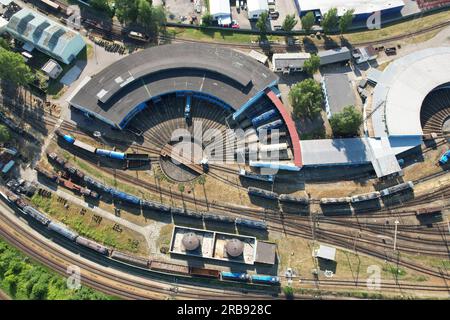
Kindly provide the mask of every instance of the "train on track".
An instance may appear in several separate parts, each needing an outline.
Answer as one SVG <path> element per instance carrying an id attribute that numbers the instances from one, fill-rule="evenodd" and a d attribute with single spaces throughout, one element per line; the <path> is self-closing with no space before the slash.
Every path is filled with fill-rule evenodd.
<path id="1" fill-rule="evenodd" d="M 247 190 L 249 195 L 254 196 L 265 198 L 271 200 L 278 200 L 279 195 L 277 193 L 254 187 L 248 187 L 248 189 Z"/>
<path id="2" fill-rule="evenodd" d="M 10 206 L 15 205 L 23 215 L 30 217 L 35 221 L 63 237 L 83 247 L 94 251 L 113 260 L 142 268 L 166 273 L 175 274 L 193 277 L 199 277 L 214 278 L 220 280 L 242 281 L 249 282 L 256 284 L 275 285 L 279 285 L 280 282 L 279 277 L 268 275 L 248 275 L 245 273 L 240 273 L 222 272 L 218 270 L 176 264 L 160 261 L 147 259 L 142 257 L 135 256 L 112 249 L 79 235 L 78 233 L 57 222 L 53 221 L 38 210 L 31 206 L 20 197 L 6 190 L 6 193 L 0 192 L 0 194 Z"/>
<path id="3" fill-rule="evenodd" d="M 68 144 L 73 146 L 85 152 L 98 156 L 115 160 L 124 161 L 137 161 L 146 162 L 150 161 L 149 155 L 147 154 L 126 153 L 114 151 L 115 150 L 109 150 L 97 148 L 90 145 L 74 138 L 72 135 L 65 134 L 59 130 L 55 130 L 58 137 L 59 137 Z"/>

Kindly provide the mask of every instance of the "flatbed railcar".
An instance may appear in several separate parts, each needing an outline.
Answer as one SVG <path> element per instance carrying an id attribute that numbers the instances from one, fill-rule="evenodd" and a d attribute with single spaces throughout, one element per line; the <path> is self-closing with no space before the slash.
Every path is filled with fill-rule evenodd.
<path id="1" fill-rule="evenodd" d="M 214 269 L 210 269 L 194 267 L 189 267 L 189 274 L 192 276 L 197 276 L 209 278 L 216 278 L 216 279 L 220 278 L 220 271 Z"/>
<path id="2" fill-rule="evenodd" d="M 221 274 L 221 279 L 224 280 L 240 281 L 245 282 L 249 281 L 249 275 L 246 273 L 232 272 L 228 272 L 222 271 Z"/>
<path id="3" fill-rule="evenodd" d="M 351 202 L 351 198 L 349 197 L 343 197 L 339 198 L 321 198 L 320 200 L 320 204 L 347 204 Z"/>
<path id="4" fill-rule="evenodd" d="M 411 181 L 408 181 L 382 190 L 381 189 L 380 194 L 382 197 L 390 195 L 401 192 L 406 190 L 413 189 L 414 185 L 415 184 Z"/>
<path id="5" fill-rule="evenodd" d="M 253 187 L 249 187 L 248 190 L 248 194 L 251 195 L 260 197 L 272 200 L 278 200 L 278 194 L 274 192 L 264 190 L 264 189 L 257 188 Z"/>
<path id="6" fill-rule="evenodd" d="M 92 154 L 96 152 L 96 148 L 92 146 L 77 139 L 73 142 L 73 144 L 74 146 L 87 152 Z"/>
<path id="7" fill-rule="evenodd" d="M 111 254 L 112 259 L 127 263 L 141 267 L 146 268 L 148 268 L 149 264 L 149 259 L 147 259 L 130 255 L 123 253 L 119 251 L 113 250 Z"/>
<path id="8" fill-rule="evenodd" d="M 52 221 L 49 219 L 42 213 L 36 209 L 28 205 L 27 205 L 23 207 L 23 209 L 24 213 L 33 218 L 33 219 L 46 226 Z"/>
<path id="9" fill-rule="evenodd" d="M 257 275 L 251 275 L 250 278 L 252 283 L 260 283 L 265 284 L 278 285 L 280 284 L 280 280 L 279 277 L 275 276 L 265 275 L 261 275 L 255 274 Z"/>
<path id="10" fill-rule="evenodd" d="M 63 225 L 60 224 L 53 221 L 51 221 L 48 225 L 48 229 L 53 231 L 74 242 L 79 235 L 75 232 L 70 230 Z"/>
<path id="11" fill-rule="evenodd" d="M 351 197 L 351 202 L 354 203 L 362 202 L 367 201 L 379 199 L 381 195 L 380 196 L 380 192 L 376 191 L 374 192 L 364 194 L 356 195 L 355 195 Z"/>
<path id="12" fill-rule="evenodd" d="M 441 206 L 437 207 L 434 207 L 417 209 L 415 214 L 417 215 L 415 216 L 422 216 L 437 215 L 442 214 L 443 207 Z"/>
<path id="13" fill-rule="evenodd" d="M 76 243 L 80 245 L 95 251 L 103 255 L 109 256 L 109 249 L 106 247 L 98 243 L 88 239 L 81 236 L 78 236 L 75 241 L 76 241 Z"/>
<path id="14" fill-rule="evenodd" d="M 279 198 L 278 198 L 280 202 L 296 203 L 301 204 L 309 204 L 309 197 L 305 195 L 306 196 L 295 196 L 287 194 L 280 194 Z"/>
<path id="15" fill-rule="evenodd" d="M 174 273 L 184 275 L 189 275 L 189 267 L 187 266 L 169 263 L 153 260 L 151 260 L 149 265 L 151 270 L 154 270 L 163 272 Z"/>
<path id="16" fill-rule="evenodd" d="M 262 221 L 253 220 L 238 218 L 236 218 L 235 223 L 238 226 L 240 226 L 254 229 L 267 230 L 267 226 L 266 222 Z"/>

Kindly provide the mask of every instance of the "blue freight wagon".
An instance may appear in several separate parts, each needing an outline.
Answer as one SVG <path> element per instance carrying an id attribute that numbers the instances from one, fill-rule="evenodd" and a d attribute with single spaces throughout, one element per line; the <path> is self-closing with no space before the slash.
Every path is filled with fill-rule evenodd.
<path id="1" fill-rule="evenodd" d="M 75 138 L 69 135 L 63 135 L 63 139 L 68 143 L 73 144 L 75 140 Z"/>
<path id="2" fill-rule="evenodd" d="M 274 284 L 279 284 L 280 282 L 280 281 L 279 277 L 275 276 L 265 275 L 252 275 L 250 278 L 253 283 L 257 283 Z"/>
<path id="3" fill-rule="evenodd" d="M 221 271 L 222 280 L 226 280 L 243 281 L 248 281 L 249 277 L 247 273 L 229 272 Z"/>

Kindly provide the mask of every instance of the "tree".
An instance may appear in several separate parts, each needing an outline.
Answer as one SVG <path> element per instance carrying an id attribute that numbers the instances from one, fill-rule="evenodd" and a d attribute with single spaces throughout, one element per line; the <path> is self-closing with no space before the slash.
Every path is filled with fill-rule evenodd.
<path id="1" fill-rule="evenodd" d="M 26 65 L 22 56 L 18 53 L 13 52 L 0 47 L 0 79 L 6 79 L 12 83 L 16 85 L 25 85 L 33 80 L 33 75 L 30 68 Z"/>
<path id="2" fill-rule="evenodd" d="M 113 11 L 110 5 L 109 4 L 108 0 L 91 0 L 90 3 L 91 6 L 99 11 L 104 12 L 108 14 L 108 16 L 112 17 L 113 15 Z"/>
<path id="3" fill-rule="evenodd" d="M 152 5 L 149 1 L 145 0 L 138 0 L 138 8 L 137 23 L 146 28 L 146 29 L 151 27 L 152 23 Z"/>
<path id="4" fill-rule="evenodd" d="M 315 22 L 315 18 L 313 12 L 309 12 L 304 16 L 303 16 L 301 20 L 302 24 L 302 28 L 308 33 L 310 32 Z"/>
<path id="5" fill-rule="evenodd" d="M 154 6 L 152 12 L 152 18 L 154 23 L 155 29 L 157 33 L 161 30 L 165 30 L 166 23 L 167 21 L 167 17 L 165 8 L 161 5 L 157 6 Z"/>
<path id="6" fill-rule="evenodd" d="M 339 21 L 339 27 L 341 34 L 345 33 L 349 28 L 352 24 L 353 18 L 354 9 L 353 9 L 346 11 L 342 16 Z"/>
<path id="7" fill-rule="evenodd" d="M 137 21 L 138 15 L 138 1 L 136 0 L 115 0 L 116 15 L 119 21 L 123 24 L 127 24 L 132 23 Z"/>
<path id="8" fill-rule="evenodd" d="M 268 14 L 266 10 L 265 12 L 261 13 L 260 17 L 259 18 L 256 23 L 256 26 L 259 31 L 260 31 L 261 35 L 263 35 L 266 33 L 267 29 L 267 24 Z"/>
<path id="9" fill-rule="evenodd" d="M 337 11 L 337 8 L 331 8 L 324 14 L 323 19 L 321 25 L 325 33 L 328 33 L 338 27 L 339 19 Z"/>
<path id="10" fill-rule="evenodd" d="M 202 26 L 208 26 L 212 25 L 213 21 L 213 16 L 208 12 L 206 12 L 202 17 Z"/>
<path id="11" fill-rule="evenodd" d="M 0 38 L 0 48 L 2 48 L 7 50 L 11 49 L 10 48 L 8 41 L 4 38 Z"/>
<path id="12" fill-rule="evenodd" d="M 294 113 L 297 117 L 303 116 L 307 117 L 311 119 L 316 116 L 321 112 L 324 100 L 322 90 L 320 84 L 312 79 L 306 79 L 292 86 L 292 87 L 289 93 L 289 98 L 290 102 L 293 107 Z"/>
<path id="13" fill-rule="evenodd" d="M 303 67 L 304 71 L 310 75 L 312 75 L 317 72 L 320 66 L 320 56 L 319 58 L 316 54 L 312 54 L 311 57 L 304 62 L 304 66 Z"/>
<path id="14" fill-rule="evenodd" d="M 0 143 L 4 143 L 9 141 L 11 139 L 11 135 L 9 129 L 4 125 L 0 125 Z"/>
<path id="15" fill-rule="evenodd" d="M 353 106 L 348 106 L 343 109 L 343 111 L 335 114 L 330 118 L 330 124 L 332 129 L 335 136 L 354 136 L 358 134 L 359 129 L 363 122 L 363 117 L 361 113 Z"/>
<path id="16" fill-rule="evenodd" d="M 298 21 L 295 17 L 295 14 L 290 15 L 288 14 L 284 20 L 283 22 L 283 26 L 282 26 L 284 31 L 292 31 L 293 28 L 297 25 Z"/>

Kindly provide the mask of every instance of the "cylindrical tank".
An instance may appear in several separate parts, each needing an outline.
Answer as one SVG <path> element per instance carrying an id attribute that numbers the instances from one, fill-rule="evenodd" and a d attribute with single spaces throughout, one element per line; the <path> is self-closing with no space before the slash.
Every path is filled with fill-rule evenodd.
<path id="1" fill-rule="evenodd" d="M 195 250 L 199 247 L 200 243 L 200 242 L 197 236 L 194 232 L 189 232 L 185 234 L 182 239 L 182 243 L 183 245 L 186 250 L 191 251 Z"/>
<path id="2" fill-rule="evenodd" d="M 119 152 L 111 151 L 110 153 L 110 157 L 114 159 L 123 160 L 125 159 L 125 154 L 121 152 Z"/>
<path id="3" fill-rule="evenodd" d="M 225 246 L 226 251 L 229 256 L 233 257 L 237 257 L 243 254 L 244 244 L 238 239 L 234 238 L 229 240 L 228 240 Z"/>
<path id="4" fill-rule="evenodd" d="M 75 139 L 75 138 L 69 135 L 64 135 L 63 138 L 65 141 L 71 144 L 74 143 Z"/>
<path id="5" fill-rule="evenodd" d="M 111 151 L 110 150 L 100 149 L 96 149 L 96 154 L 100 156 L 104 156 L 106 157 L 110 156 Z"/>

